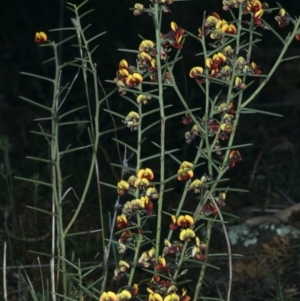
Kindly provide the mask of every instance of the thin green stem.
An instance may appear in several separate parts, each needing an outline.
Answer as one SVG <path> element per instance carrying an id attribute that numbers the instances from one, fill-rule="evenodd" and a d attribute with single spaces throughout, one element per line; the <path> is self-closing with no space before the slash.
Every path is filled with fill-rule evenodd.
<path id="1" fill-rule="evenodd" d="M 193 301 L 198 301 L 199 297 L 199 294 L 203 283 L 206 270 L 206 263 L 208 262 L 209 254 L 209 248 L 211 236 L 211 232 L 213 224 L 213 221 L 208 220 L 210 221 L 207 222 L 207 226 L 206 241 L 205 239 L 206 246 L 205 253 L 206 253 L 204 261 L 205 264 L 202 265 L 196 287 L 195 288 L 194 294 Z"/>
<path id="2" fill-rule="evenodd" d="M 51 111 L 52 116 L 51 123 L 51 134 L 53 138 L 51 138 L 51 161 L 56 163 L 52 165 L 52 188 L 53 198 L 55 203 L 55 207 L 57 216 L 57 223 L 56 221 L 58 235 L 59 235 L 58 239 L 59 243 L 57 245 L 58 250 L 58 254 L 57 258 L 63 257 L 64 259 L 66 254 L 65 249 L 65 241 L 63 221 L 62 198 L 62 179 L 60 167 L 60 159 L 59 136 L 59 127 L 57 115 L 57 111 L 59 99 L 58 97 L 59 93 L 61 72 L 58 59 L 57 45 L 54 42 L 53 44 L 55 67 L 55 79 L 53 83 L 53 95 Z M 67 296 L 68 292 L 67 284 L 66 265 L 65 261 L 62 261 L 62 271 L 63 293 L 63 300 L 65 300 Z"/>
<path id="3" fill-rule="evenodd" d="M 135 250 L 133 260 L 133 264 L 131 267 L 130 273 L 128 281 L 128 286 L 130 287 L 132 284 L 133 278 L 135 274 L 136 267 L 137 265 L 140 248 L 143 241 L 143 235 L 141 234 L 137 234 L 135 237 L 135 241 L 136 245 L 135 246 Z M 137 225 L 140 229 L 141 227 L 141 217 L 139 212 L 137 212 Z"/>
<path id="4" fill-rule="evenodd" d="M 203 136 L 205 140 L 205 145 L 207 154 L 210 159 L 211 155 L 211 152 L 208 134 L 208 123 L 209 113 L 210 105 L 209 107 L 210 99 L 210 95 L 209 90 L 210 92 L 210 86 L 209 79 L 205 77 L 205 110 L 203 118 L 204 127 L 204 131 Z M 205 64 L 208 57 L 207 58 L 207 53 L 205 41 L 205 36 L 203 35 L 201 39 L 201 41 L 204 57 L 204 64 Z M 213 171 L 211 162 L 209 159 L 208 164 L 208 172 L 211 177 L 213 177 Z M 205 70 L 206 75 L 208 75 L 208 69 Z M 211 108 L 212 111 L 215 108 Z"/>
<path id="5" fill-rule="evenodd" d="M 157 218 L 156 241 L 155 245 L 156 251 L 156 263 L 158 259 L 160 247 L 162 218 L 162 213 L 164 193 L 164 189 L 165 183 L 164 184 L 165 176 L 165 129 L 166 123 L 164 107 L 163 90 L 163 81 L 160 56 L 161 54 L 161 40 L 160 36 L 161 30 L 159 25 L 162 17 L 162 13 L 159 8 L 159 4 L 155 2 L 154 7 L 154 23 L 156 24 L 155 28 L 156 54 L 157 71 L 158 85 L 158 92 L 160 112 L 161 125 L 160 132 L 160 184 L 158 205 L 157 214 Z"/>

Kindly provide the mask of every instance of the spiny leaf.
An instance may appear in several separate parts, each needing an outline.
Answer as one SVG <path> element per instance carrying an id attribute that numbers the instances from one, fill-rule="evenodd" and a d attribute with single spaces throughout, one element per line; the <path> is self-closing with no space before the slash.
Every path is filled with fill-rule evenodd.
<path id="1" fill-rule="evenodd" d="M 55 82 L 54 80 L 48 77 L 41 76 L 36 74 L 25 72 L 20 72 L 20 74 L 26 75 L 32 77 L 40 79 L 53 83 Z"/>
<path id="2" fill-rule="evenodd" d="M 52 187 L 52 184 L 50 183 L 44 182 L 37 180 L 30 179 L 28 178 L 19 177 L 15 177 L 13 178 L 29 182 L 38 184 L 50 187 Z"/>
<path id="3" fill-rule="evenodd" d="M 93 37 L 86 42 L 88 44 L 94 40 L 107 33 L 107 31 L 103 32 Z"/>

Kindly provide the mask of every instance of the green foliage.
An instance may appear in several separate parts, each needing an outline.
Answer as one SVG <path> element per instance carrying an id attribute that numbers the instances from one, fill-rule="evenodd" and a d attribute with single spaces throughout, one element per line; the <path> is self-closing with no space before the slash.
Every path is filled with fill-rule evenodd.
<path id="1" fill-rule="evenodd" d="M 234 139 L 238 128 L 241 115 L 258 113 L 276 116 L 281 115 L 248 107 L 274 73 L 281 62 L 298 57 L 284 57 L 293 39 L 299 35 L 300 19 L 294 19 L 284 11 L 280 11 L 280 18 L 286 17 L 294 28 L 284 39 L 264 20 L 263 13 L 272 12 L 272 8 L 260 7 L 260 1 L 223 1 L 224 10 L 228 10 L 227 21 L 221 19 L 218 14 L 204 15 L 198 36 L 172 22 L 170 32 L 162 33 L 163 14 L 169 12 L 172 1 L 151 1 L 149 8 L 138 3 L 134 5 L 133 14 L 153 18 L 155 39 L 142 38 L 140 45 L 134 45 L 135 49 L 118 49 L 122 52 L 136 55 L 135 64 L 121 59 L 114 81 L 108 78 L 107 82 L 118 86 L 107 93 L 102 87 L 94 57 L 98 46 L 93 43 L 106 32 L 87 38 L 89 25 L 81 24 L 93 10 L 84 11 L 84 2 L 78 6 L 70 3 L 66 6 L 74 15 L 72 27 L 54 29 L 49 32 L 62 31 L 74 33 L 60 42 L 49 41 L 44 33 L 38 33 L 36 42 L 51 49 L 54 55 L 43 63 L 54 65 L 54 77 L 48 77 L 26 72 L 21 74 L 46 82 L 52 89 L 51 103 L 47 105 L 26 97 L 21 99 L 43 110 L 50 115 L 38 119 L 39 129 L 30 132 L 42 138 L 48 157 L 28 156 L 30 160 L 47 166 L 50 175 L 45 181 L 36 174 L 31 178 L 20 176 L 14 178 L 34 184 L 34 206 L 28 206 L 35 214 L 50 216 L 51 245 L 48 250 L 36 251 L 38 255 L 50 261 L 50 279 L 46 279 L 41 271 L 41 292 L 37 293 L 33 283 L 24 269 L 17 275 L 27 286 L 27 292 L 21 297 L 25 300 L 113 300 L 144 299 L 161 301 L 216 300 L 224 300 L 225 296 L 219 292 L 219 298 L 205 297 L 202 293 L 206 269 L 221 269 L 209 262 L 211 257 L 221 255 L 209 253 L 213 226 L 221 225 L 225 234 L 229 271 L 226 300 L 230 300 L 232 283 L 232 254 L 222 210 L 228 193 L 246 191 L 224 185 L 226 172 L 237 166 L 242 159 L 240 151 L 252 143 L 235 144 Z M 175 65 L 186 58 L 181 56 L 185 41 L 192 38 L 200 44 L 199 66 L 194 67 L 184 76 L 195 82 L 204 101 L 203 109 L 185 98 L 178 84 L 175 71 Z M 265 75 L 251 59 L 253 49 L 261 39 L 254 37 L 263 35 L 257 29 L 270 30 L 282 44 L 282 49 L 271 69 Z M 100 232 L 100 263 L 85 267 L 72 249 L 72 243 L 86 235 Z M 111 182 L 109 177 L 101 172 L 100 164 L 105 154 L 100 155 L 99 150 L 104 135 L 117 146 L 120 162 L 109 162 L 111 170 L 120 169 L 119 182 Z M 99 229 L 87 232 L 84 226 L 76 224 L 86 205 L 95 194 L 98 201 L 99 219 Z M 6 137 L 0 139 L 0 147 L 4 154 L 4 163 L 1 167 L 1 174 L 6 183 L 10 207 L 15 208 L 12 181 L 12 172 L 9 167 L 9 143 Z M 180 155 L 181 148 L 172 148 L 172 124 L 173 120 L 184 123 L 188 128 L 183 138 L 189 150 L 185 158 Z M 74 167 L 77 153 L 88 152 L 89 161 L 83 172 L 79 165 L 76 174 L 80 176 L 81 187 L 72 187 L 70 183 L 73 176 L 67 166 Z M 78 76 L 82 81 L 86 103 L 70 108 L 67 104 Z M 75 39 L 76 43 L 71 45 L 79 53 L 68 62 L 59 62 L 59 47 L 68 44 Z M 61 137 L 69 128 L 82 131 L 86 134 L 85 144 L 77 145 L 75 135 L 65 142 Z M 109 213 L 106 207 L 107 198 L 101 190 L 106 187 L 117 192 L 113 213 Z M 109 107 L 108 99 L 118 91 L 116 98 L 125 103 L 122 111 Z M 49 196 L 48 206 L 43 207 L 38 197 L 39 189 L 46 189 Z M 178 182 L 183 183 L 180 196 L 173 207 L 172 191 Z M 112 124 L 107 131 L 100 122 L 105 114 L 110 114 Z M 75 72 L 74 80 L 64 83 L 64 73 L 69 69 Z M 76 113 L 86 112 L 89 119 L 77 120 Z M 197 202 L 189 204 L 189 196 L 195 194 Z M 177 101 L 170 102 L 165 93 L 170 93 Z M 13 210 L 14 228 L 19 224 Z M 259 85 L 252 85 L 260 78 Z"/>

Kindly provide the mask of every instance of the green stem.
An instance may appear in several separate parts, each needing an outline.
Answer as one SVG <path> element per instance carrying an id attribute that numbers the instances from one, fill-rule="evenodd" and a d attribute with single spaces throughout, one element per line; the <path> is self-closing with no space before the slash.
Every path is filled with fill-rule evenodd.
<path id="1" fill-rule="evenodd" d="M 204 127 L 205 133 L 204 131 L 203 136 L 205 140 L 205 145 L 207 154 L 210 159 L 211 157 L 211 152 L 208 134 L 208 128 L 209 108 L 210 108 L 209 103 L 210 97 L 209 88 L 210 83 L 208 78 L 206 78 L 205 81 L 205 110 L 203 118 Z M 201 39 L 202 49 L 203 47 L 204 60 L 204 64 L 206 64 L 207 54 L 206 46 L 205 41 L 205 36 L 203 35 Z M 210 177 L 213 177 L 213 171 L 211 161 L 208 161 L 208 173 Z M 208 70 L 206 68 L 205 72 L 207 76 L 208 74 Z M 215 108 L 211 108 L 212 111 Z"/>
<path id="2" fill-rule="evenodd" d="M 141 244 L 143 241 L 143 235 L 141 234 L 137 234 L 136 237 L 137 237 L 135 240 L 136 244 L 135 247 L 135 251 L 133 259 L 133 264 L 131 267 L 130 273 L 128 281 L 128 284 L 129 288 L 132 284 L 133 278 L 134 277 L 137 264 L 138 260 L 139 252 L 141 245 Z M 141 217 L 139 211 L 137 214 L 137 224 L 140 229 L 141 227 Z"/>
<path id="3" fill-rule="evenodd" d="M 54 42 L 53 44 L 55 67 L 55 79 L 53 83 L 53 95 L 51 111 L 52 116 L 51 127 L 51 134 L 53 138 L 51 140 L 51 161 L 56 163 L 52 165 L 52 186 L 53 198 L 55 202 L 56 211 L 57 215 L 57 231 L 59 236 L 58 239 L 59 242 L 57 246 L 58 248 L 58 257 L 62 257 L 65 258 L 65 239 L 63 221 L 62 198 L 62 179 L 60 165 L 60 159 L 59 136 L 59 128 L 57 112 L 59 97 L 59 90 L 61 71 L 58 59 L 57 46 Z M 63 291 L 63 300 L 66 300 L 68 293 L 67 286 L 66 263 L 65 260 L 61 261 L 62 269 Z"/>
<path id="4" fill-rule="evenodd" d="M 205 264 L 203 264 L 201 269 L 200 271 L 199 278 L 196 285 L 194 294 L 193 301 L 197 301 L 199 299 L 199 295 L 203 282 L 206 270 L 206 263 L 208 262 L 209 253 L 209 249 L 211 234 L 212 227 L 213 225 L 213 221 L 208 221 L 207 225 L 206 242 L 205 240 L 206 245 L 205 254 L 206 254 L 204 262 Z"/>
<path id="5" fill-rule="evenodd" d="M 163 82 L 161 64 L 161 58 L 160 60 L 161 50 L 160 25 L 162 14 L 161 10 L 159 10 L 159 4 L 155 2 L 154 7 L 154 14 L 155 32 L 156 48 L 157 52 L 156 57 L 157 68 L 158 84 L 158 92 L 160 112 L 161 125 L 160 134 L 160 184 L 158 205 L 157 214 L 156 245 L 155 243 L 156 253 L 156 263 L 158 259 L 160 247 L 161 232 L 162 216 L 163 201 L 164 191 L 165 182 L 164 184 L 165 174 L 165 130 L 166 122 L 164 109 L 163 90 Z"/>
<path id="6" fill-rule="evenodd" d="M 96 157 L 99 143 L 99 126 L 100 104 L 99 97 L 98 80 L 97 71 L 94 63 L 92 59 L 91 54 L 88 50 L 88 45 L 84 33 L 81 27 L 79 29 L 81 33 L 81 37 L 85 48 L 87 52 L 87 62 L 92 70 L 93 82 L 94 91 L 95 95 L 95 106 L 94 123 L 93 121 L 94 126 L 94 130 L 93 137 L 94 141 L 90 141 L 93 143 L 93 152 L 85 187 L 81 197 L 77 208 L 74 214 L 66 228 L 64 232 L 65 236 L 69 231 L 76 219 L 80 211 L 85 199 L 87 193 L 90 186 L 92 176 L 96 161 Z M 105 248 L 104 237 L 103 238 L 103 248 Z M 78 18 L 78 12 L 76 6 L 76 15 Z M 80 27 L 80 22 L 79 25 Z"/>

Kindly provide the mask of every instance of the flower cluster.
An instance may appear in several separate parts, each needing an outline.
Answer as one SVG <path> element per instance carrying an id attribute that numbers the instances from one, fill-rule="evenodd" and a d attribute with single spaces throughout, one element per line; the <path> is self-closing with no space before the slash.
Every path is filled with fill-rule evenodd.
<path id="1" fill-rule="evenodd" d="M 136 296 L 138 291 L 138 287 L 137 284 L 133 284 L 132 287 L 122 290 L 121 292 L 117 294 L 111 291 L 105 292 L 102 293 L 99 299 L 99 301 L 126 301 L 131 299 L 133 297 L 131 296 Z"/>
<path id="2" fill-rule="evenodd" d="M 177 219 L 176 216 L 172 215 L 171 218 L 172 218 L 172 222 L 169 227 L 173 230 L 178 229 L 176 228 L 180 227 L 182 228 L 179 236 L 180 240 L 185 241 L 190 241 L 190 239 L 195 237 L 196 236 L 195 232 L 192 229 L 188 228 L 194 224 L 194 220 L 192 216 L 188 215 L 180 215 Z"/>
<path id="3" fill-rule="evenodd" d="M 230 82 L 232 75 L 233 67 L 235 70 L 235 74 L 239 75 L 256 74 L 260 74 L 262 70 L 260 70 L 255 62 L 248 62 L 243 56 L 239 56 L 236 60 L 234 54 L 233 56 L 234 51 L 230 45 L 228 45 L 222 49 L 224 50 L 215 54 L 211 57 L 206 58 L 205 62 L 206 68 L 208 71 L 208 75 L 211 79 L 218 78 L 225 81 Z M 197 66 L 190 69 L 189 76 L 194 79 L 200 84 L 202 84 L 205 82 L 204 73 L 204 67 Z M 235 88 L 239 90 L 247 88 L 245 84 L 239 76 L 235 76 Z"/>
<path id="4" fill-rule="evenodd" d="M 122 59 L 119 64 L 119 68 L 116 74 L 116 79 L 115 77 L 114 81 L 117 85 L 119 88 L 119 92 L 123 94 L 127 93 L 126 92 L 126 88 L 129 87 L 136 87 L 141 83 L 142 83 L 143 79 L 142 75 L 137 71 L 136 67 L 132 66 L 130 66 L 126 60 Z"/>
<path id="5" fill-rule="evenodd" d="M 214 215 L 218 213 L 217 209 L 214 205 L 212 201 L 209 199 L 202 208 L 201 213 L 207 215 Z M 218 206 L 222 207 L 226 205 L 225 202 L 226 197 L 226 193 L 222 192 L 220 192 L 218 196 L 214 196 L 214 199 Z"/>
<path id="6" fill-rule="evenodd" d="M 128 193 L 135 195 L 138 190 L 140 193 L 140 197 L 131 200 L 126 202 L 123 206 L 122 210 L 122 214 L 117 216 L 116 224 L 118 229 L 124 229 L 121 235 L 118 243 L 119 253 L 124 253 L 126 250 L 128 245 L 133 238 L 134 235 L 131 230 L 126 228 L 132 226 L 136 226 L 137 232 L 138 234 L 142 234 L 142 229 L 136 225 L 136 223 L 130 220 L 137 212 L 140 214 L 153 215 L 153 205 L 152 200 L 158 199 L 159 195 L 154 185 L 151 184 L 151 182 L 154 178 L 154 172 L 149 168 L 145 168 L 138 171 L 136 175 L 129 176 L 128 181 L 122 180 L 117 183 L 117 191 L 120 196 L 124 196 Z"/>
<path id="7" fill-rule="evenodd" d="M 278 22 L 278 24 L 279 28 L 283 29 L 287 27 L 289 25 L 290 21 L 293 22 L 295 21 L 289 16 L 284 8 L 280 8 L 279 13 L 278 15 L 273 18 Z M 295 39 L 299 41 L 300 41 L 300 30 L 298 30 L 295 36 Z"/>
<path id="8" fill-rule="evenodd" d="M 246 0 L 245 3 L 243 10 L 245 14 L 250 13 L 252 16 L 254 24 L 259 25 L 263 24 L 261 18 L 267 8 L 267 4 L 260 2 L 262 1 L 254 0 Z"/>
<path id="9" fill-rule="evenodd" d="M 171 11 L 169 7 L 169 5 L 172 5 L 174 1 L 175 0 L 150 0 L 150 1 L 152 4 L 157 3 L 159 4 L 159 9 L 160 9 L 165 13 L 170 13 Z M 149 15 L 153 15 L 153 11 L 150 9 L 146 9 L 143 4 L 139 3 L 137 3 L 134 5 L 133 14 L 136 16 L 140 15 L 144 13 L 148 13 Z"/>
<path id="10" fill-rule="evenodd" d="M 154 275 L 149 284 L 147 291 L 149 293 L 148 297 L 148 301 L 188 301 L 192 299 L 187 295 L 187 290 L 184 288 L 182 288 L 182 292 L 181 294 L 177 294 L 178 288 L 168 280 L 161 280 L 159 276 L 158 275 Z"/>
<path id="11" fill-rule="evenodd" d="M 214 40 L 219 40 L 223 39 L 226 35 L 227 34 L 235 35 L 237 32 L 237 30 L 234 24 L 230 24 L 225 20 L 220 18 L 218 14 L 214 12 L 206 18 L 204 25 L 204 31 L 202 28 L 198 28 L 198 35 L 201 39 L 202 35 L 206 35 L 210 34 L 210 38 Z"/>
<path id="12" fill-rule="evenodd" d="M 177 49 L 182 49 L 183 45 L 179 42 L 181 42 L 183 37 L 184 31 L 182 28 L 178 27 L 177 23 L 173 22 L 171 22 L 171 31 L 170 31 L 166 34 L 161 34 L 161 45 L 164 49 L 165 53 L 169 51 L 169 47 L 171 46 Z"/>

